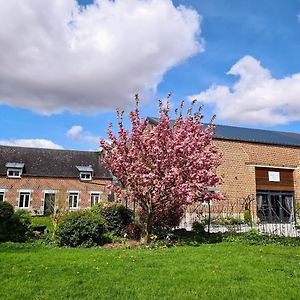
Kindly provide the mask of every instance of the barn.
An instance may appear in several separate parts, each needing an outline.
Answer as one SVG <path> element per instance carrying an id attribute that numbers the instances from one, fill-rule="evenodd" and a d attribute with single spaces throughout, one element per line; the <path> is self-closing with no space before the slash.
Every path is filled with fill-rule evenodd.
<path id="1" fill-rule="evenodd" d="M 236 215 L 243 215 L 243 212 L 248 208 L 251 212 L 254 223 L 294 223 L 296 220 L 296 203 L 300 201 L 300 134 L 295 133 L 255 129 L 237 127 L 222 125 L 216 125 L 215 129 L 213 142 L 218 149 L 223 154 L 222 163 L 218 170 L 219 174 L 224 178 L 224 184 L 216 188 L 225 196 L 226 202 L 211 203 L 211 208 L 213 213 L 218 213 Z M 157 124 L 157 118 L 148 117 L 148 121 L 153 125 Z"/>

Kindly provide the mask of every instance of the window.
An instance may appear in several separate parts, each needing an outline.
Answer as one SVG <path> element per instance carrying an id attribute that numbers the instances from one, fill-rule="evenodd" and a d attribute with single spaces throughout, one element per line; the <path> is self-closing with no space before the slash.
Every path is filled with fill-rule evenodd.
<path id="1" fill-rule="evenodd" d="M 18 207 L 22 209 L 29 208 L 30 206 L 30 199 L 31 193 L 29 192 L 20 192 L 19 199 L 19 205 Z"/>
<path id="2" fill-rule="evenodd" d="M 79 193 L 77 192 L 70 192 L 69 195 L 69 207 L 70 209 L 74 209 L 78 208 L 79 204 Z"/>
<path id="3" fill-rule="evenodd" d="M 91 203 L 91 207 L 95 205 L 101 201 L 101 192 L 92 192 L 90 196 Z"/>
<path id="4" fill-rule="evenodd" d="M 7 169 L 7 177 L 14 178 L 20 178 L 21 176 L 21 169 Z"/>
<path id="5" fill-rule="evenodd" d="M 292 192 L 278 191 L 257 191 L 257 215 L 259 219 L 262 223 L 289 223 L 294 222 L 295 218 L 294 207 L 294 195 Z"/>
<path id="6" fill-rule="evenodd" d="M 80 172 L 80 179 L 83 180 L 91 180 L 92 179 L 92 175 L 91 172 Z"/>
<path id="7" fill-rule="evenodd" d="M 90 165 L 88 166 L 76 166 L 77 170 L 80 172 L 79 175 L 80 180 L 86 181 L 91 180 L 92 180 L 92 176 L 94 171 L 92 166 Z"/>
<path id="8" fill-rule="evenodd" d="M 6 166 L 7 170 L 7 177 L 14 178 L 20 178 L 22 174 L 25 165 L 24 163 L 12 162 L 7 162 L 5 166 Z"/>
<path id="9" fill-rule="evenodd" d="M 3 202 L 4 200 L 5 192 L 0 190 L 0 202 Z"/>

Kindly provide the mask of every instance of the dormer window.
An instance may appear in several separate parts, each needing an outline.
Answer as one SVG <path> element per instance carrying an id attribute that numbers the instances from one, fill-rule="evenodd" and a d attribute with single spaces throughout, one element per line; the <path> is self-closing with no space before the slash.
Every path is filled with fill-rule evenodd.
<path id="1" fill-rule="evenodd" d="M 8 177 L 17 178 L 21 177 L 21 170 L 17 169 L 7 169 L 7 175 Z"/>
<path id="2" fill-rule="evenodd" d="M 92 178 L 92 174 L 89 172 L 80 172 L 80 179 L 83 180 L 91 180 Z"/>
<path id="3" fill-rule="evenodd" d="M 80 180 L 84 181 L 88 181 L 92 180 L 93 172 L 94 172 L 92 166 L 76 166 L 76 167 L 79 172 L 79 174 Z"/>
<path id="4" fill-rule="evenodd" d="M 6 164 L 7 172 L 7 177 L 12 178 L 20 178 L 23 172 L 24 164 L 25 163 L 12 163 L 10 162 Z"/>

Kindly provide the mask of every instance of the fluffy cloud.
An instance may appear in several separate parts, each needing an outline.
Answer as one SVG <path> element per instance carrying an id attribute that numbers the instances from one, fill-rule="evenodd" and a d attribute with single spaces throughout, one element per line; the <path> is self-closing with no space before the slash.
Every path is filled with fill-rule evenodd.
<path id="1" fill-rule="evenodd" d="M 49 140 L 43 139 L 16 139 L 14 140 L 0 140 L 0 145 L 14 146 L 27 147 L 41 148 L 56 149 L 63 149 L 63 147 Z"/>
<path id="2" fill-rule="evenodd" d="M 94 112 L 129 106 L 133 95 L 138 92 L 142 99 L 153 95 L 165 72 L 177 64 L 200 51 L 203 51 L 203 43 L 199 37 L 201 18 L 195 10 L 181 6 L 175 7 L 171 0 L 96 0 L 94 4 L 82 7 L 74 0 L 22 0 L 0 1 L 0 102 L 19 107 L 24 107 L 43 114 L 57 113 L 67 109 L 76 112 Z"/>
<path id="3" fill-rule="evenodd" d="M 190 99 L 197 98 L 205 103 L 210 103 L 214 105 L 218 118 L 235 123 L 272 125 L 283 124 L 293 121 L 300 120 L 300 73 L 295 74 L 279 79 L 273 78 L 269 70 L 263 67 L 259 61 L 250 56 L 245 56 L 234 65 L 227 74 L 240 77 L 233 86 L 219 85 L 213 85 L 207 90 L 197 95 L 189 97 Z"/>
<path id="4" fill-rule="evenodd" d="M 77 141 L 81 139 L 81 135 L 83 130 L 82 126 L 76 125 L 74 126 L 73 126 L 68 130 L 66 134 L 67 134 L 68 137 L 74 140 L 78 140 Z"/>
<path id="5" fill-rule="evenodd" d="M 100 139 L 100 138 L 94 136 L 88 132 L 84 132 L 83 129 L 83 127 L 79 125 L 74 125 L 67 131 L 66 135 L 70 138 L 77 141 L 86 141 L 92 143 L 99 143 Z"/>

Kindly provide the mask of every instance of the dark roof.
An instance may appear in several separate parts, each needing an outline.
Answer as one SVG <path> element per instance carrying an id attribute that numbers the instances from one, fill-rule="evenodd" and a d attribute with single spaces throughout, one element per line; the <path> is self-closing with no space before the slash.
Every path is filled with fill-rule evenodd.
<path id="1" fill-rule="evenodd" d="M 218 139 L 249 142 L 267 144 L 282 145 L 300 147 L 300 134 L 296 133 L 276 131 L 257 129 L 245 128 L 232 126 L 222 125 L 215 125 L 215 133 L 214 138 Z M 149 122 L 155 125 L 158 123 L 158 118 L 148 117 Z"/>
<path id="2" fill-rule="evenodd" d="M 111 178 L 110 173 L 104 168 L 99 152 L 84 151 L 64 150 L 19 147 L 11 146 L 0 146 L 0 175 L 6 175 L 7 170 L 6 165 L 8 162 L 21 163 L 25 164 L 22 177 L 23 176 L 56 177 L 79 178 L 79 172 L 76 166 L 92 166 L 94 173 L 94 178 Z"/>

